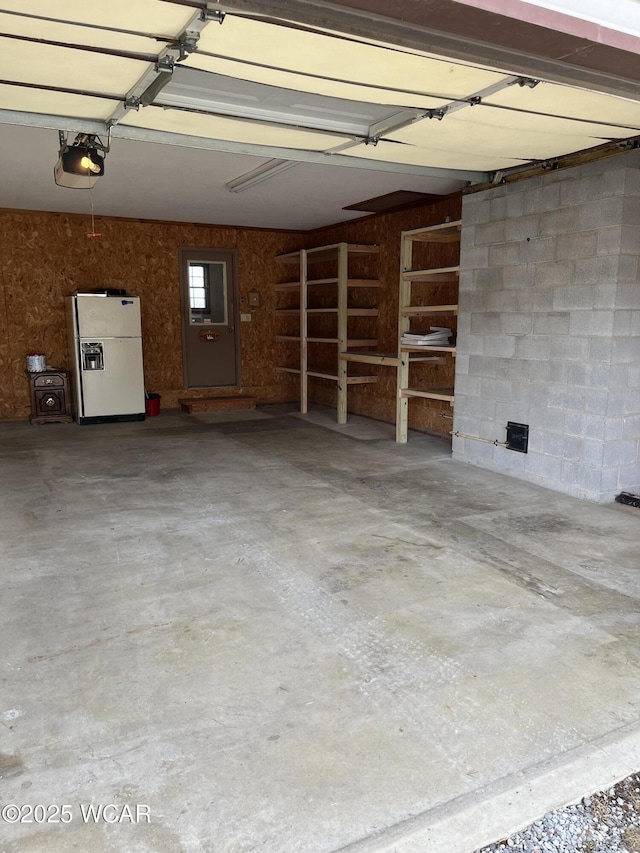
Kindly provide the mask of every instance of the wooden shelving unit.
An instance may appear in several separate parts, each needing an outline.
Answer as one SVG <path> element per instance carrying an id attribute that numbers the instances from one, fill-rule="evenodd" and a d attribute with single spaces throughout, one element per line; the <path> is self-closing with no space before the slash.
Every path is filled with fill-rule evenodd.
<path id="1" fill-rule="evenodd" d="M 349 334 L 349 318 L 378 317 L 378 308 L 349 306 L 349 290 L 364 288 L 380 288 L 380 280 L 349 277 L 349 264 L 351 257 L 378 254 L 378 246 L 342 243 L 300 250 L 276 257 L 282 264 L 297 264 L 300 277 L 294 281 L 282 282 L 276 285 L 276 292 L 299 293 L 298 306 L 276 309 L 276 314 L 284 317 L 299 316 L 299 334 L 278 334 L 275 339 L 283 343 L 296 341 L 299 345 L 299 367 L 278 367 L 279 372 L 300 374 L 300 411 L 306 413 L 308 405 L 308 378 L 317 378 L 336 382 L 338 391 L 337 408 L 337 422 L 343 424 L 347 419 L 347 390 L 350 385 L 377 382 L 377 375 L 349 375 L 347 361 L 340 356 L 355 347 L 375 347 L 378 339 L 358 337 Z M 336 346 L 335 370 L 312 366 L 314 345 L 332 345 Z M 335 316 L 334 333 L 330 335 L 309 332 L 315 318 L 323 315 Z M 335 297 L 330 304 L 315 305 L 314 292 L 331 287 Z M 336 274 L 326 277 L 311 277 L 318 264 L 330 264 Z"/>
<path id="2" fill-rule="evenodd" d="M 414 268 L 414 243 L 459 244 L 461 224 L 460 220 L 403 232 L 401 236 L 401 266 L 399 292 L 397 377 L 396 442 L 406 443 L 408 432 L 408 403 L 411 398 L 420 398 L 446 402 L 453 406 L 454 400 L 454 387 L 443 388 L 429 380 L 428 367 L 422 365 L 415 374 L 409 367 L 417 361 L 440 363 L 448 356 L 455 357 L 456 346 L 418 346 L 402 344 L 402 336 L 410 331 L 412 320 L 419 321 L 432 317 L 442 320 L 443 316 L 457 314 L 458 304 L 431 304 L 427 301 L 415 298 L 414 284 L 422 283 L 423 291 L 430 285 L 459 284 L 459 265 L 435 268 Z M 437 354 L 435 358 L 428 359 L 429 354 Z"/>

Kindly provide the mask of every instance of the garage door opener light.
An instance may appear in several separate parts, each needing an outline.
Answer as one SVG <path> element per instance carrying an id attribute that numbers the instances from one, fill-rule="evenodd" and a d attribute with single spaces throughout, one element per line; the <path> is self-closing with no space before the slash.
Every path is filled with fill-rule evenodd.
<path id="1" fill-rule="evenodd" d="M 54 168 L 54 182 L 59 186 L 68 188 L 91 189 L 100 177 L 104 175 L 104 155 L 109 150 L 95 134 L 78 134 L 73 142 L 69 144 L 64 132 L 59 131 L 60 147 L 59 158 Z"/>

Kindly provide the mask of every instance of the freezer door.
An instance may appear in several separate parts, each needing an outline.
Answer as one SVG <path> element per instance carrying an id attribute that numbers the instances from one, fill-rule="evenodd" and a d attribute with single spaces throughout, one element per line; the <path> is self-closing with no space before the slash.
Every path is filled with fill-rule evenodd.
<path id="1" fill-rule="evenodd" d="M 139 297 L 109 297 L 90 294 L 78 294 L 76 298 L 77 302 L 78 336 L 87 339 L 92 338 L 97 340 L 103 337 L 141 337 L 140 301 Z"/>
<path id="2" fill-rule="evenodd" d="M 103 362 L 103 369 L 81 369 L 82 385 L 82 413 L 84 417 L 98 417 L 133 414 L 141 414 L 145 412 L 145 402 L 141 338 L 103 338 L 89 342 L 102 344 Z"/>

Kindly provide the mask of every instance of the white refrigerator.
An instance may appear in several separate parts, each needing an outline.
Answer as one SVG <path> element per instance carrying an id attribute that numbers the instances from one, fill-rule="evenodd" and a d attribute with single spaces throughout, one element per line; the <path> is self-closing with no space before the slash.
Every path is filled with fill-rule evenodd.
<path id="1" fill-rule="evenodd" d="M 66 298 L 67 322 L 69 341 L 69 352 L 73 374 L 73 391 L 76 421 L 81 424 L 141 420 L 145 419 L 145 397 L 142 353 L 140 297 L 89 293 L 78 293 Z"/>

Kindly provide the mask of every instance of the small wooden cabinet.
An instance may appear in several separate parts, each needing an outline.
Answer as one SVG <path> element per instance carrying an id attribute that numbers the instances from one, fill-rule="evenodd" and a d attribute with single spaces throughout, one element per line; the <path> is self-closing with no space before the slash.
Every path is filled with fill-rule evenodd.
<path id="1" fill-rule="evenodd" d="M 27 371 L 30 383 L 31 407 L 32 411 L 30 422 L 37 425 L 53 422 L 71 423 L 73 419 L 69 412 L 70 398 L 67 372 L 55 369 L 48 369 L 44 371 L 34 372 Z"/>

